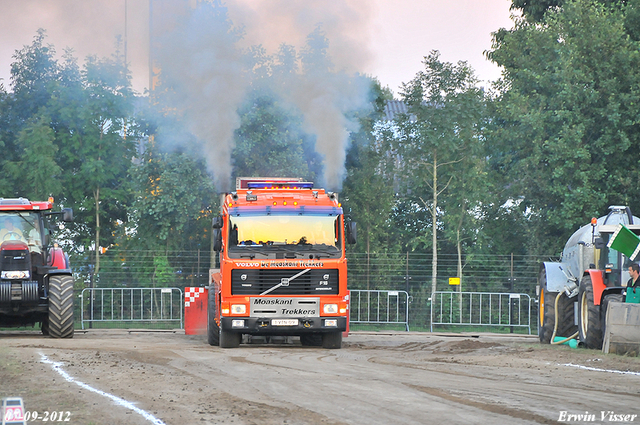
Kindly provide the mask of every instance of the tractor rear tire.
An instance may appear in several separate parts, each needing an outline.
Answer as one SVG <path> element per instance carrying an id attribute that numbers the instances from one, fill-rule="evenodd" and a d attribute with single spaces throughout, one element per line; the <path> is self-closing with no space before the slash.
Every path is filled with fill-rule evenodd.
<path id="1" fill-rule="evenodd" d="M 74 321 L 73 288 L 74 282 L 72 277 L 67 275 L 54 275 L 49 278 L 49 300 L 48 323 L 47 329 L 50 336 L 54 338 L 72 338 L 74 334 Z M 43 329 L 45 328 L 43 323 Z"/>
<path id="2" fill-rule="evenodd" d="M 546 344 L 550 343 L 553 332 L 555 321 L 555 317 L 554 304 L 557 293 L 547 291 L 546 287 L 546 280 L 543 287 L 542 281 L 541 284 L 539 301 L 538 328 L 538 334 L 541 343 Z"/>
<path id="3" fill-rule="evenodd" d="M 557 292 L 551 292 L 547 290 L 546 272 L 543 267 L 540 273 L 540 280 L 539 278 L 540 290 L 538 324 L 540 342 L 544 344 L 550 344 L 555 325 L 555 303 L 559 293 Z M 561 293 L 558 303 L 558 324 L 556 336 L 567 337 L 574 335 L 577 329 L 574 318 L 574 302 L 565 293 Z"/>
<path id="4" fill-rule="evenodd" d="M 581 281 L 579 289 L 578 301 L 579 315 L 578 314 L 580 340 L 585 344 L 587 348 L 596 349 L 601 349 L 603 341 L 603 334 L 601 312 L 600 306 L 594 304 L 594 298 L 593 287 L 591 277 L 587 275 Z"/>
<path id="5" fill-rule="evenodd" d="M 539 277 L 540 293 L 538 306 L 539 310 L 538 319 L 538 333 L 540 342 L 544 344 L 550 344 L 555 325 L 555 302 L 559 292 L 551 292 L 547 290 L 546 270 L 542 268 Z M 566 296 L 563 292 L 558 301 L 558 327 L 556 332 L 556 336 L 568 337 L 572 335 L 577 331 L 574 318 L 574 302 Z"/>
<path id="6" fill-rule="evenodd" d="M 338 331 L 339 332 L 322 333 L 322 347 L 326 349 L 340 349 L 342 341 L 342 332 Z"/>
<path id="7" fill-rule="evenodd" d="M 209 296 L 208 301 L 208 307 L 207 311 L 208 315 L 208 324 L 207 329 L 208 343 L 213 346 L 219 346 L 220 337 L 219 339 L 220 331 L 219 326 L 215 319 L 217 314 L 216 308 L 215 297 L 215 292 L 211 286 L 208 292 Z"/>
<path id="8" fill-rule="evenodd" d="M 219 341 L 219 346 L 222 348 L 237 348 L 240 344 L 242 338 L 242 334 L 234 332 L 226 331 L 220 328 Z"/>

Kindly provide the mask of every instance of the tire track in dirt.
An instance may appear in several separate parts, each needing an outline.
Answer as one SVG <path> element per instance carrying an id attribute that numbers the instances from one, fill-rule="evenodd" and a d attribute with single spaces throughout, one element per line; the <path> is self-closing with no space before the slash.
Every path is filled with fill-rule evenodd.
<path id="1" fill-rule="evenodd" d="M 409 386 L 417 390 L 433 396 L 441 398 L 451 402 L 479 409 L 496 414 L 505 415 L 512 418 L 536 422 L 542 424 L 556 424 L 557 421 L 535 414 L 530 411 L 506 407 L 503 405 L 476 401 L 463 397 L 454 395 L 445 391 L 435 388 L 406 384 Z"/>

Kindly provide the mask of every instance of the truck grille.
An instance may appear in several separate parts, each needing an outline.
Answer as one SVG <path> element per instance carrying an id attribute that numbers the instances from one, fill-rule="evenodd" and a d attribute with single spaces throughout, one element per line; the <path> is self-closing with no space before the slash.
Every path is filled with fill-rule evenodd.
<path id="1" fill-rule="evenodd" d="M 232 295 L 259 295 L 279 284 L 283 284 L 267 294 L 272 295 L 307 295 L 338 294 L 338 269 L 311 269 L 290 281 L 287 280 L 304 271 L 305 269 L 237 269 L 232 271 Z"/>

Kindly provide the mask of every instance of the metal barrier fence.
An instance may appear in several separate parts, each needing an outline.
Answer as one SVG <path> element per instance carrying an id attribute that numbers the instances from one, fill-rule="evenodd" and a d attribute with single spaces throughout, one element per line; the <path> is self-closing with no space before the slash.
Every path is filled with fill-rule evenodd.
<path id="1" fill-rule="evenodd" d="M 400 324 L 405 325 L 406 331 L 409 331 L 409 304 L 411 299 L 406 291 L 374 290 L 350 290 L 350 323 L 355 324 Z"/>
<path id="2" fill-rule="evenodd" d="M 526 294 L 477 292 L 434 292 L 431 298 L 430 318 L 432 333 L 434 325 L 460 325 L 516 327 L 528 327 L 528 333 L 531 334 L 531 297 Z"/>
<path id="3" fill-rule="evenodd" d="M 183 329 L 183 306 L 184 302 L 182 290 L 178 288 L 84 288 L 80 294 L 81 318 L 81 325 L 84 330 L 86 321 L 91 327 L 94 323 L 107 322 L 126 327 L 143 322 L 164 323 L 176 323 Z"/>

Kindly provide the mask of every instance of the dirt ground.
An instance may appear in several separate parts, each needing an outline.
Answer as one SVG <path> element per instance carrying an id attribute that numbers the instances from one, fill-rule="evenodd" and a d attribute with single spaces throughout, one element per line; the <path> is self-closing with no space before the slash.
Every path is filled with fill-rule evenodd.
<path id="1" fill-rule="evenodd" d="M 282 343 L 245 343 L 235 350 L 208 346 L 204 336 L 192 336 L 179 332 L 91 331 L 67 340 L 48 339 L 35 332 L 0 332 L 0 397 L 23 397 L 26 411 L 38 411 L 42 419 L 29 423 L 64 422 L 72 424 L 288 424 L 435 424 L 640 423 L 640 358 L 603 354 L 599 351 L 538 344 L 536 337 L 488 334 L 374 333 L 351 333 L 339 351 L 301 346 L 296 338 Z"/>

